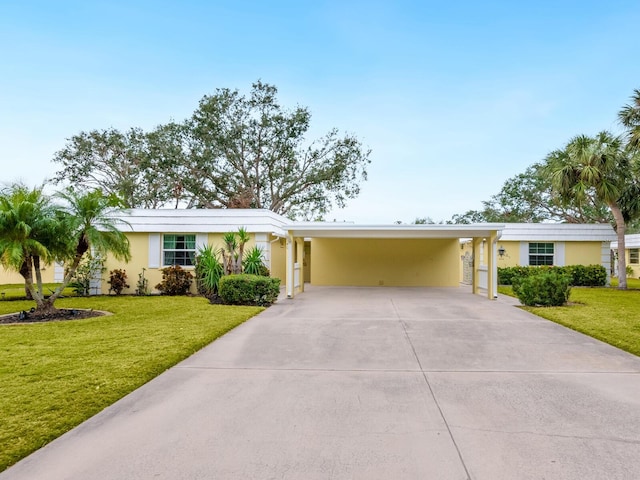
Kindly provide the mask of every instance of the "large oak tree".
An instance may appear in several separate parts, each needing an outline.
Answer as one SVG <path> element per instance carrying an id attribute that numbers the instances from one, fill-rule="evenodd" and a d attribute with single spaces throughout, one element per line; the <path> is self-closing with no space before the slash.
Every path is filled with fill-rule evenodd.
<path id="1" fill-rule="evenodd" d="M 259 81 L 254 84 L 249 96 L 242 95 L 238 90 L 218 89 L 214 94 L 203 97 L 192 116 L 183 122 L 171 122 L 146 133 L 136 128 L 124 133 L 114 130 L 83 132 L 71 138 L 66 146 L 54 156 L 54 161 L 63 166 L 56 176 L 56 182 L 70 183 L 77 188 L 99 188 L 122 197 L 128 207 L 180 206 L 214 208 L 263 208 L 294 218 L 320 218 L 334 206 L 345 207 L 346 201 L 359 195 L 361 181 L 366 180 L 370 151 L 353 135 L 341 134 L 334 128 L 316 140 L 308 138 L 312 115 L 307 108 L 298 106 L 289 110 L 278 104 L 276 87 Z"/>

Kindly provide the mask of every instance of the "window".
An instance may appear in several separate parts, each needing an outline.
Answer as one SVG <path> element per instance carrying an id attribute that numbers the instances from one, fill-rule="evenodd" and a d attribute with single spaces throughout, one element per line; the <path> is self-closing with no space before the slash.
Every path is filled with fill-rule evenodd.
<path id="1" fill-rule="evenodd" d="M 529 243 L 529 265 L 533 266 L 552 265 L 554 264 L 554 243 Z"/>
<path id="2" fill-rule="evenodd" d="M 183 235 L 179 234 L 165 234 L 163 238 L 163 266 L 170 266 L 176 265 L 185 266 L 193 266 L 195 262 L 195 256 L 196 234 L 187 234 Z"/>
<path id="3" fill-rule="evenodd" d="M 640 263 L 640 249 L 638 248 L 633 248 L 629 249 L 629 263 L 632 264 L 636 264 Z"/>

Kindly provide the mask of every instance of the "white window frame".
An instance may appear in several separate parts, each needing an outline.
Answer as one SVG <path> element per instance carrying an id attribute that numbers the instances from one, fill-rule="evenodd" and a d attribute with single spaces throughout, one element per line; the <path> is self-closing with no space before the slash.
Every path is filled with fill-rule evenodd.
<path id="1" fill-rule="evenodd" d="M 551 266 L 555 265 L 555 255 L 556 247 L 553 242 L 528 242 L 528 265 L 533 266 Z M 551 253 L 543 252 L 545 253 L 536 252 L 532 253 L 531 250 L 532 245 L 551 245 L 553 251 Z M 551 259 L 551 263 L 532 263 L 531 260 L 532 257 L 542 257 Z"/>
<path id="2" fill-rule="evenodd" d="M 636 265 L 640 263 L 640 248 L 630 248 L 629 251 L 629 264 L 631 264 Z M 633 256 L 632 253 L 636 253 Z"/>
<path id="3" fill-rule="evenodd" d="M 167 267 L 177 265 L 179 265 L 184 268 L 195 268 L 195 257 L 197 249 L 197 235 L 192 233 L 170 233 L 162 235 L 161 244 L 161 261 L 162 267 Z M 193 263 L 190 265 L 178 263 L 166 263 L 165 258 L 165 252 L 193 252 Z M 186 237 L 193 237 L 193 249 L 189 248 L 173 249 L 169 249 L 165 248 L 165 241 L 166 237 L 185 237 L 183 241 L 186 243 L 187 241 Z"/>

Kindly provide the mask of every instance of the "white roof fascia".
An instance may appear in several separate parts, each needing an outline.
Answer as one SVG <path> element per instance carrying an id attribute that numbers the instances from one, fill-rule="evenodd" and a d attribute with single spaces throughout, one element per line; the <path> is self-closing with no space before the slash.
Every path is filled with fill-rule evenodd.
<path id="1" fill-rule="evenodd" d="M 530 223 L 517 223 L 511 224 L 507 223 L 502 233 L 501 241 L 598 241 L 605 242 L 615 240 L 616 236 L 615 232 L 610 224 L 564 224 Z"/>
<path id="2" fill-rule="evenodd" d="M 397 225 L 363 225 L 340 223 L 329 223 L 303 222 L 289 224 L 286 228 L 292 236 L 314 238 L 452 238 L 475 237 L 488 237 L 494 232 L 502 230 L 505 224 L 477 224 L 465 225 L 461 224 Z"/>
<path id="3" fill-rule="evenodd" d="M 625 249 L 634 248 L 640 248 L 640 234 L 630 234 L 625 236 Z M 618 249 L 618 244 L 617 240 L 611 242 L 611 249 Z"/>
<path id="4" fill-rule="evenodd" d="M 288 219 L 265 209 L 132 209 L 117 217 L 123 221 L 121 229 L 125 233 L 129 231 L 147 233 L 221 233 L 236 231 L 239 227 L 243 227 L 250 233 L 268 233 L 283 237 L 286 231 L 283 227 L 291 221 Z"/>

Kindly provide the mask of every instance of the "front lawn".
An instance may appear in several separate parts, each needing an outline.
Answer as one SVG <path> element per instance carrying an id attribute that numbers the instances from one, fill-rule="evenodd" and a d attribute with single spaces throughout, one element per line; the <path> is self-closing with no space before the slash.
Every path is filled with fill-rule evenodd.
<path id="1" fill-rule="evenodd" d="M 614 288 L 599 288 L 575 287 L 571 289 L 570 300 L 571 305 L 560 307 L 520 307 L 537 315 L 593 337 L 636 355 L 640 356 L 640 290 L 629 290 L 625 291 Z M 498 290 L 502 294 L 513 295 L 511 287 L 500 286 Z M 640 282 L 636 279 L 629 283 L 629 288 L 640 286 Z"/>
<path id="2" fill-rule="evenodd" d="M 0 384 L 2 388 L 0 398 L 0 471 L 74 427 L 262 310 L 258 307 L 237 307 L 212 305 L 202 297 L 101 297 L 66 298 L 56 301 L 56 307 L 90 308 L 111 312 L 115 315 L 78 320 L 20 325 L 0 325 Z M 30 309 L 34 302 L 22 301 L 0 301 L 0 314 Z"/>

